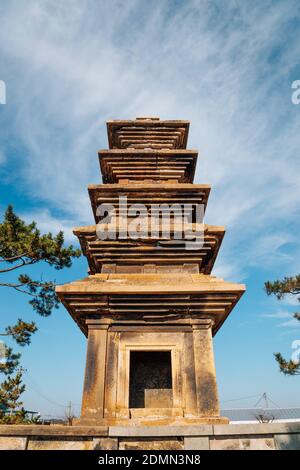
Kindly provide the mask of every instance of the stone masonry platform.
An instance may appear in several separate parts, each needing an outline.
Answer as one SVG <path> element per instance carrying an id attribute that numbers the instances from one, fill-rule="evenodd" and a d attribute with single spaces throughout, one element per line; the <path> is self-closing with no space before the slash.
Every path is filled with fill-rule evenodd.
<path id="1" fill-rule="evenodd" d="M 0 450 L 179 450 L 293 450 L 300 450 L 300 422 L 291 423 L 245 424 L 215 425 L 153 426 L 65 426 L 25 425 L 0 425 Z"/>

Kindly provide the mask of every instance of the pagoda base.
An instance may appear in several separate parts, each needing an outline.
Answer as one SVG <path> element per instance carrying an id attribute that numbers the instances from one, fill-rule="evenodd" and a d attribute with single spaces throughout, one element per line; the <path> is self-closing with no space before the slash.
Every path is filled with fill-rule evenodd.
<path id="1" fill-rule="evenodd" d="M 150 426 L 182 426 L 224 424 L 229 424 L 229 419 L 225 417 L 215 416 L 184 417 L 172 416 L 162 416 L 150 417 L 146 416 L 143 418 L 132 418 L 128 419 L 122 418 L 81 418 L 74 420 L 74 425 L 79 426 Z"/>

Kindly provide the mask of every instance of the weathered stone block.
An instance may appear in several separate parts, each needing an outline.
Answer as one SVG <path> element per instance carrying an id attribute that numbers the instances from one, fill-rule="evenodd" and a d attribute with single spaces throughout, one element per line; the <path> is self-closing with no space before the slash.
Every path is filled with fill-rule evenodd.
<path id="1" fill-rule="evenodd" d="M 183 450 L 184 446 L 183 439 L 179 438 L 175 439 L 165 438 L 158 438 L 160 439 L 135 438 L 119 439 L 119 449 L 122 450 Z"/>
<path id="2" fill-rule="evenodd" d="M 219 424 L 214 426 L 214 435 L 222 436 L 223 435 L 246 435 L 253 434 L 257 435 L 262 434 L 281 434 L 296 433 L 300 433 L 300 423 L 283 423 L 249 423 L 235 424 L 225 425 Z"/>
<path id="3" fill-rule="evenodd" d="M 63 437 L 70 436 L 77 438 L 88 436 L 96 437 L 108 436 L 108 426 L 91 425 L 87 426 L 83 425 L 77 426 L 71 426 L 53 425 L 49 426 L 41 425 L 0 425 L 0 436 L 8 436 L 12 437 L 27 436 L 38 436 L 36 437 L 44 436 L 48 436 L 49 438 L 53 438 L 61 436 Z"/>
<path id="4" fill-rule="evenodd" d="M 210 450 L 275 450 L 275 445 L 273 437 L 250 437 L 252 438 L 245 437 L 241 438 L 232 436 L 227 438 L 218 438 L 210 440 Z"/>
<path id="5" fill-rule="evenodd" d="M 274 436 L 275 444 L 277 449 L 282 450 L 300 450 L 300 434 L 279 434 Z"/>
<path id="6" fill-rule="evenodd" d="M 28 450 L 92 450 L 93 446 L 93 442 L 92 439 L 68 439 L 70 440 L 64 439 L 50 439 L 45 438 L 43 439 L 30 439 L 28 443 Z"/>
<path id="7" fill-rule="evenodd" d="M 116 437 L 157 437 L 161 436 L 165 437 L 182 436 L 206 436 L 213 435 L 213 427 L 210 425 L 188 425 L 178 426 L 174 425 L 170 426 L 157 426 L 154 425 L 150 426 L 109 426 L 109 436 Z"/>
<path id="8" fill-rule="evenodd" d="M 173 396 L 172 389 L 145 389 L 145 408 L 171 408 L 173 405 Z"/>
<path id="9" fill-rule="evenodd" d="M 187 450 L 209 450 L 209 438 L 207 437 L 185 437 L 184 440 L 184 449 Z"/>
<path id="10" fill-rule="evenodd" d="M 0 439 L 0 450 L 25 450 L 26 448 L 26 441 L 27 441 L 26 437 L 5 437 L 1 436 Z"/>
<path id="11" fill-rule="evenodd" d="M 93 439 L 92 446 L 92 450 L 118 450 L 118 439 L 116 438 L 112 438 L 106 437 L 108 438 L 97 438 Z"/>

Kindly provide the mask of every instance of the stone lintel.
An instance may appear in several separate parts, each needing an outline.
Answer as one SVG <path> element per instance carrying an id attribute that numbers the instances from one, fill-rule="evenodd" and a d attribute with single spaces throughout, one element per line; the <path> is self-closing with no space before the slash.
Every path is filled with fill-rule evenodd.
<path id="1" fill-rule="evenodd" d="M 113 325 L 110 327 L 110 331 L 117 332 L 153 332 L 157 331 L 164 332 L 192 332 L 191 327 L 187 325 L 186 326 L 178 325 L 169 325 L 167 324 L 163 325 L 153 324 L 149 325 L 145 324 L 141 325 Z"/>
<path id="2" fill-rule="evenodd" d="M 106 321 L 101 319 L 97 320 L 93 320 L 95 319 L 91 320 L 86 320 L 85 322 L 89 331 L 94 329 L 101 330 L 108 330 L 112 322 L 108 320 Z"/>
<path id="3" fill-rule="evenodd" d="M 166 320 L 162 324 L 158 322 L 154 322 L 135 320 L 129 322 L 125 315 L 122 321 L 119 317 L 116 321 L 112 318 L 86 319 L 85 321 L 88 331 L 95 330 L 108 330 L 112 332 L 153 332 L 157 331 L 166 332 L 174 332 L 191 333 L 195 330 L 205 330 L 214 327 L 214 322 L 211 318 L 195 319 L 188 318 L 183 321 L 182 319 L 170 321 Z"/>

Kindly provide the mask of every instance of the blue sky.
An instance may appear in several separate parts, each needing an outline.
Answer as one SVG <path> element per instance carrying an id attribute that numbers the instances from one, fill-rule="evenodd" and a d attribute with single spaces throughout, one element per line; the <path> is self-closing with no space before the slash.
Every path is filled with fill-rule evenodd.
<path id="1" fill-rule="evenodd" d="M 292 340 L 300 339 L 300 324 L 291 318 L 298 305 L 292 298 L 281 303 L 266 296 L 263 290 L 264 281 L 299 273 L 299 221 L 300 175 L 299 142 L 300 107 L 291 103 L 291 83 L 300 78 L 299 46 L 300 36 L 300 3 L 292 0 L 270 1 L 143 1 L 9 1 L 0 0 L 0 79 L 6 82 L 8 103 L 0 106 L 0 140 L 1 214 L 10 202 L 26 221 L 36 220 L 42 231 L 63 229 L 69 242 L 76 243 L 71 228 L 93 222 L 86 186 L 101 181 L 96 150 L 107 147 L 105 124 L 106 119 L 131 118 L 143 115 L 159 116 L 163 119 L 189 119 L 191 123 L 188 147 L 200 150 L 195 182 L 212 184 L 206 222 L 227 227 L 227 232 L 213 273 L 225 279 L 247 283 L 247 292 L 215 338 L 215 351 L 220 397 L 224 407 L 231 399 L 267 393 L 280 406 L 299 406 L 299 379 L 280 375 L 272 353 L 279 351 L 290 357 Z M 49 318 L 36 318 L 22 296 L 2 288 L 0 328 L 20 316 L 37 321 L 39 328 L 30 348 L 22 349 L 27 389 L 24 398 L 25 407 L 56 416 L 63 415 L 63 407 L 70 399 L 78 411 L 81 398 L 85 356 L 86 340 L 62 307 Z M 43 276 L 65 282 L 86 276 L 87 263 L 81 258 L 69 269 L 59 272 L 42 267 Z M 230 402 L 230 406 L 252 406 L 256 399 Z"/>

